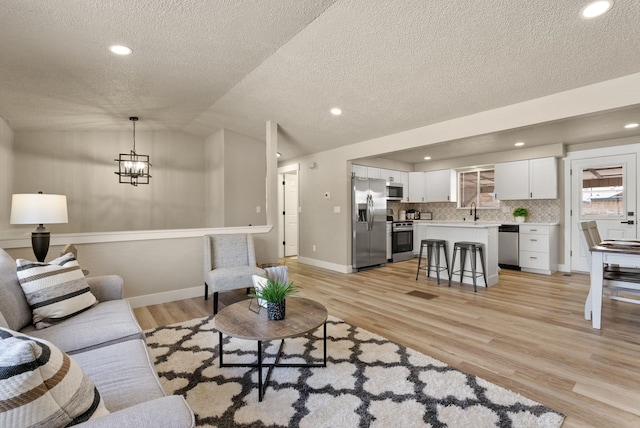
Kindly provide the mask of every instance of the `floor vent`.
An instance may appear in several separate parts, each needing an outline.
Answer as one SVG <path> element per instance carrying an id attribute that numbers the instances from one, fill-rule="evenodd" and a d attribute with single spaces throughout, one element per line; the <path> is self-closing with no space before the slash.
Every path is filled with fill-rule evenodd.
<path id="1" fill-rule="evenodd" d="M 438 297 L 439 296 L 415 290 L 408 293 L 407 294 L 417 297 L 429 300 L 433 299 Z"/>

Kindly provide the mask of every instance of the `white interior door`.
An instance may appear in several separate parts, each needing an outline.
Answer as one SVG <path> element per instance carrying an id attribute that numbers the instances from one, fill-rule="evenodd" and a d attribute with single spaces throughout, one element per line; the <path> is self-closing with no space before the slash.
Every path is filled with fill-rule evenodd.
<path id="1" fill-rule="evenodd" d="M 285 257 L 298 255 L 298 178 L 297 171 L 291 171 L 293 172 L 284 174 L 284 243 L 284 255 Z"/>
<path id="2" fill-rule="evenodd" d="M 571 271 L 577 271 L 588 272 L 588 268 L 585 251 L 582 244 L 582 237 L 578 227 L 578 222 L 596 220 L 599 232 L 602 239 L 632 239 L 637 237 L 637 209 L 636 154 L 631 154 L 584 159 L 576 159 L 571 162 L 571 217 L 572 224 L 566 226 L 571 228 Z"/>

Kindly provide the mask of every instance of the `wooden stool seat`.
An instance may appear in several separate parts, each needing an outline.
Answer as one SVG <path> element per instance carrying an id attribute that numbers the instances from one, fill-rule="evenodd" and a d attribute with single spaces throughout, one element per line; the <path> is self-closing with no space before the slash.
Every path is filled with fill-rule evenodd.
<path id="1" fill-rule="evenodd" d="M 454 272 L 453 269 L 449 275 L 449 286 L 451 286 L 451 281 L 454 274 L 459 272 L 460 276 L 460 282 L 462 283 L 463 276 L 471 277 L 473 281 L 474 292 L 477 292 L 476 279 L 477 277 L 482 276 L 486 287 L 487 287 L 487 281 L 484 266 L 483 243 L 465 241 L 454 242 L 452 265 L 452 270 L 455 265 L 456 255 L 459 250 L 460 254 L 460 269 Z M 469 253 L 471 265 L 471 275 L 465 275 L 465 262 L 467 253 Z M 479 254 L 480 258 L 482 273 L 477 273 L 476 266 L 476 254 Z"/>
<path id="2" fill-rule="evenodd" d="M 450 276 L 449 270 L 450 271 L 448 259 L 447 244 L 445 240 L 437 239 L 423 239 L 421 242 L 418 267 L 416 274 L 416 280 L 418 280 L 420 270 L 422 269 L 427 271 L 426 276 L 429 277 L 432 266 L 436 272 L 437 282 L 440 285 L 440 271 L 446 270 L 448 275 Z M 427 248 L 427 258 L 425 267 L 421 267 L 423 252 L 425 245 Z M 444 249 L 445 267 L 440 267 L 440 249 Z M 432 260 L 435 254 L 435 265 L 433 265 Z"/>

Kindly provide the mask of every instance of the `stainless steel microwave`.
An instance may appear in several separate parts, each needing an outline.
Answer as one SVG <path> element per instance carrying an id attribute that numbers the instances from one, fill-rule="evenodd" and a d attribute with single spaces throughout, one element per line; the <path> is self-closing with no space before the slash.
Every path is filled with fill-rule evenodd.
<path id="1" fill-rule="evenodd" d="M 386 199 L 390 201 L 403 201 L 403 184 L 401 183 L 388 182 L 386 188 Z"/>

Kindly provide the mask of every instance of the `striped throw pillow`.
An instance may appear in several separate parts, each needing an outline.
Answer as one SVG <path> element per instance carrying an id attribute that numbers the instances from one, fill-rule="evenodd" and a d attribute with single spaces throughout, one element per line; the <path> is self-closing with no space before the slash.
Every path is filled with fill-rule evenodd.
<path id="1" fill-rule="evenodd" d="M 91 292 L 89 286 L 77 261 L 72 253 L 68 253 L 48 263 L 34 262 L 22 259 L 16 259 L 18 279 L 32 311 L 33 323 L 38 330 L 62 321 L 90 308 L 98 302 Z"/>
<path id="2" fill-rule="evenodd" d="M 5 328 L 0 328 L 0 427 L 62 427 L 76 424 L 105 415 L 109 413 L 91 379 L 87 376 L 73 359 L 49 342 L 24 335 Z"/>

